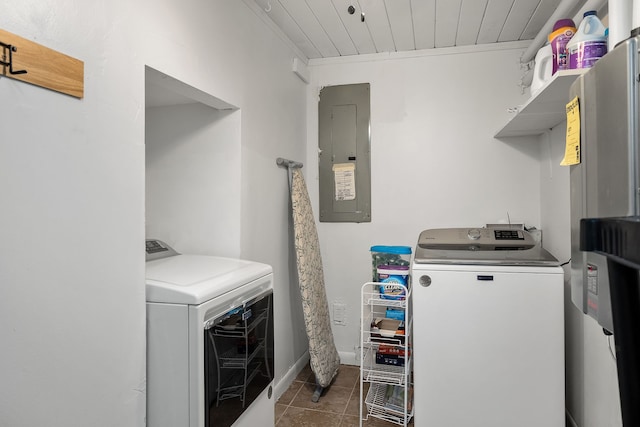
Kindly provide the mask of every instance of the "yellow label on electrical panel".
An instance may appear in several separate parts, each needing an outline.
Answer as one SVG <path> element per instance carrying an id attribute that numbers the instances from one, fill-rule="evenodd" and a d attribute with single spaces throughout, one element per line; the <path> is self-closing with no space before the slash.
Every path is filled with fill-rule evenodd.
<path id="1" fill-rule="evenodd" d="M 355 163 L 342 163 L 338 164 L 335 164 L 331 167 L 334 173 L 335 189 L 334 197 L 336 201 L 342 201 L 355 200 L 356 196 L 355 173 Z"/>
<path id="2" fill-rule="evenodd" d="M 581 163 L 580 144 L 580 121 L 579 102 L 578 97 L 576 97 L 566 105 L 566 109 L 567 121 L 565 154 L 561 164 L 562 166 L 571 165 L 575 165 Z"/>

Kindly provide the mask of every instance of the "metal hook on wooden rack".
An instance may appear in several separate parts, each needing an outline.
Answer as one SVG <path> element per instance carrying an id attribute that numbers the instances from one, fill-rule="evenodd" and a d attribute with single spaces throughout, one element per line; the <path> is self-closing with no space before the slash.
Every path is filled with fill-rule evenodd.
<path id="1" fill-rule="evenodd" d="M 10 44 L 6 44 L 0 41 L 0 45 L 2 48 L 2 58 L 0 61 L 0 65 L 5 67 L 9 66 L 9 72 L 11 75 L 22 74 L 26 74 L 28 70 L 14 70 L 12 60 L 12 53 L 17 51 L 17 47 Z M 9 59 L 7 62 L 6 57 L 7 57 L 6 52 L 7 48 L 9 52 Z"/>

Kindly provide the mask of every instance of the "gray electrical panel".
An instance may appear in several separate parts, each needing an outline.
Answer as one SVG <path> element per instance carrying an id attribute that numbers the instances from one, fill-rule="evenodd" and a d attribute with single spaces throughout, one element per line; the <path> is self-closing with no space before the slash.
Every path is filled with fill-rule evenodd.
<path id="1" fill-rule="evenodd" d="M 370 127 L 370 83 L 348 85 L 328 86 L 321 89 L 319 105 L 319 168 L 320 222 L 371 222 Z"/>

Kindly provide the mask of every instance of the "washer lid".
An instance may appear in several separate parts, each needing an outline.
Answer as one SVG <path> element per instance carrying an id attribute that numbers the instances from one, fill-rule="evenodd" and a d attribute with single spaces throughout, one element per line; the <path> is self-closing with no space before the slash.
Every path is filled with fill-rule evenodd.
<path id="1" fill-rule="evenodd" d="M 445 228 L 425 230 L 420 234 L 414 257 L 414 264 L 455 264 L 488 265 L 522 265 L 555 266 L 559 264 L 556 258 L 538 244 L 528 232 L 522 229 L 502 228 Z"/>
<path id="2" fill-rule="evenodd" d="M 154 302 L 184 304 L 200 304 L 248 283 L 272 273 L 272 267 L 266 264 L 251 261 L 229 258 L 198 255 L 178 255 L 146 262 L 146 302 Z"/>

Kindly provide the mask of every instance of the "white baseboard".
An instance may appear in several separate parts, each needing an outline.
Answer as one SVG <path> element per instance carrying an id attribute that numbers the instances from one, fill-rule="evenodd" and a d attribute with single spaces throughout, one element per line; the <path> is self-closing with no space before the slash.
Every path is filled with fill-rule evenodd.
<path id="1" fill-rule="evenodd" d="M 308 365 L 310 358 L 308 351 L 306 351 L 295 363 L 288 371 L 278 382 L 274 387 L 275 398 L 276 397 L 275 401 L 277 401 L 293 382 L 299 373 Z"/>
<path id="2" fill-rule="evenodd" d="M 307 350 L 295 363 L 274 387 L 274 391 L 277 401 L 293 382 L 299 373 L 308 365 L 310 358 L 308 351 Z M 360 363 L 356 356 L 355 352 L 338 352 L 340 357 L 340 363 L 346 365 L 359 366 Z"/>
<path id="3" fill-rule="evenodd" d="M 356 357 L 356 353 L 354 352 L 338 352 L 340 357 L 341 364 L 348 365 L 359 366 L 360 364 L 360 360 Z"/>

